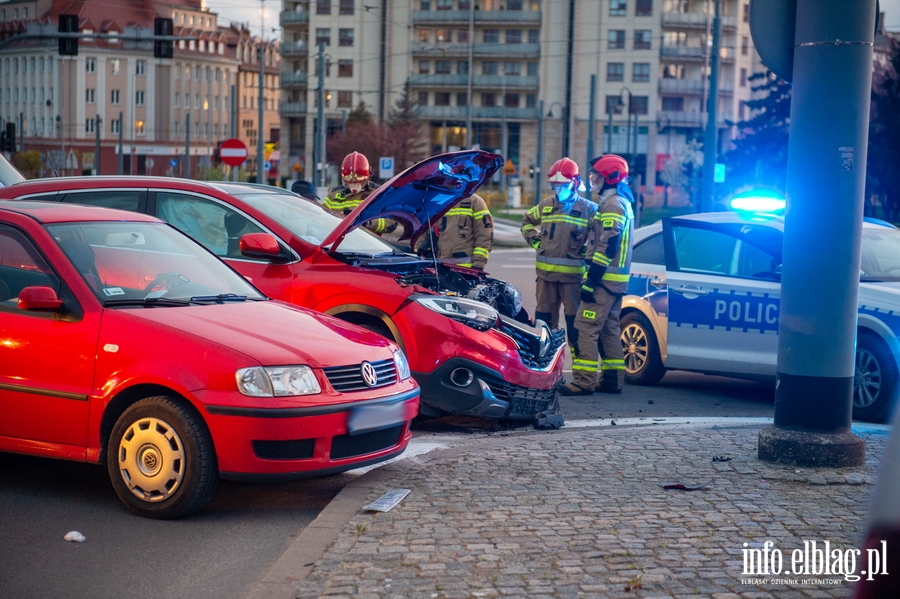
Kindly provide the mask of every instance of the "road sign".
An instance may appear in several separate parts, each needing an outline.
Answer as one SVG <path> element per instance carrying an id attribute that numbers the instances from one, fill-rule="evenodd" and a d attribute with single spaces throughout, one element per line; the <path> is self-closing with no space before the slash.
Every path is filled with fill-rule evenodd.
<path id="1" fill-rule="evenodd" d="M 503 169 L 503 175 L 513 175 L 517 174 L 517 170 L 514 164 L 511 159 L 508 159 Z"/>
<path id="2" fill-rule="evenodd" d="M 147 157 L 145 163 L 145 168 L 150 169 L 155 165 L 155 161 L 151 157 Z"/>
<path id="3" fill-rule="evenodd" d="M 234 167 L 240 166 L 248 158 L 248 148 L 243 142 L 238 139 L 232 138 L 224 141 L 220 147 L 220 156 L 223 162 L 228 165 Z"/>
<path id="4" fill-rule="evenodd" d="M 173 158 L 170 159 L 169 164 L 170 167 L 173 168 L 177 167 L 178 163 L 178 159 L 173 157 Z"/>
<path id="5" fill-rule="evenodd" d="M 264 170 L 267 171 L 271 170 L 271 164 L 268 160 L 264 162 Z"/>
<path id="6" fill-rule="evenodd" d="M 381 157 L 379 161 L 379 178 L 384 179 L 391 179 L 394 175 L 394 157 Z"/>

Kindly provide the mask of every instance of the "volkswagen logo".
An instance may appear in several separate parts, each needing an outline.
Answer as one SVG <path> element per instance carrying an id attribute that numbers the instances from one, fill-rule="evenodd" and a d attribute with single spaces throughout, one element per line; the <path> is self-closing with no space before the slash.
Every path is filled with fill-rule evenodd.
<path id="1" fill-rule="evenodd" d="M 367 362 L 362 362 L 360 368 L 361 373 L 363 380 L 369 387 L 373 387 L 377 385 L 378 381 L 378 377 L 374 367 L 371 363 Z"/>

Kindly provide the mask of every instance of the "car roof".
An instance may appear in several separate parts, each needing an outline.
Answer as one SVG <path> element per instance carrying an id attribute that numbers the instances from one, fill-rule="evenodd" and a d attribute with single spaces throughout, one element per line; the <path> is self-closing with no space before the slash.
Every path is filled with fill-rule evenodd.
<path id="1" fill-rule="evenodd" d="M 66 222 L 112 221 L 149 222 L 162 222 L 153 217 L 133 212 L 107 208 L 55 202 L 26 201 L 18 202 L 0 202 L 0 212 L 19 214 L 30 217 L 42 224 Z"/>
<path id="2" fill-rule="evenodd" d="M 182 189 L 193 189 L 201 191 L 215 188 L 206 182 L 170 177 L 132 176 L 83 176 L 81 177 L 64 177 L 37 179 L 25 181 L 0 189 L 0 198 L 19 197 L 30 194 L 97 188 L 132 187 L 138 188 L 159 186 L 164 187 L 176 187 Z"/>

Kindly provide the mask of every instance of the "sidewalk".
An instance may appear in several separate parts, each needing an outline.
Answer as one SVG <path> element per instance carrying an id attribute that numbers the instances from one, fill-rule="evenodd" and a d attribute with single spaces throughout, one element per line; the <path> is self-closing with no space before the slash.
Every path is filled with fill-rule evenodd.
<path id="1" fill-rule="evenodd" d="M 712 597 L 718 599 L 781 597 L 849 597 L 853 585 L 840 576 L 790 575 L 792 552 L 810 541 L 850 550 L 858 545 L 888 434 L 881 432 L 860 432 L 867 442 L 867 463 L 860 468 L 814 469 L 767 464 L 756 460 L 758 428 L 707 428 L 685 429 L 606 427 L 491 436 L 483 441 L 402 460 L 368 472 L 345 488 L 295 542 L 251 593 L 252 599 L 335 597 L 373 598 L 558 597 Z M 785 556 L 781 576 L 744 574 L 744 550 L 761 550 L 768 540 Z M 363 512 L 360 507 L 399 487 L 412 492 L 388 513 Z M 710 484 L 698 491 L 666 490 L 658 485 L 664 481 Z M 731 461 L 713 462 L 713 456 L 731 456 Z M 855 572 L 867 566 L 858 562 Z"/>

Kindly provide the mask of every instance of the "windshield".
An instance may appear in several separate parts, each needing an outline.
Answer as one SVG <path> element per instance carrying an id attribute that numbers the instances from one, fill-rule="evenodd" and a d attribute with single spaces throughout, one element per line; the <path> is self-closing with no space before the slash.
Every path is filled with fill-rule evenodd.
<path id="1" fill-rule="evenodd" d="M 47 225 L 47 230 L 104 305 L 110 306 L 140 303 L 166 305 L 266 299 L 253 286 L 193 240 L 164 223 L 152 222 L 79 222 Z"/>
<path id="2" fill-rule="evenodd" d="M 895 282 L 900 281 L 900 230 L 891 228 L 873 227 L 864 227 L 862 232 L 863 236 L 861 250 L 860 282 Z"/>
<path id="3" fill-rule="evenodd" d="M 288 229 L 296 236 L 314 245 L 320 245 L 324 240 L 342 220 L 332 215 L 319 206 L 293 195 L 274 193 L 237 195 L 250 206 L 251 206 Z M 340 246 L 340 252 L 344 254 L 361 254 L 373 256 L 392 252 L 393 248 L 362 228 L 357 228 L 347 234 Z"/>

